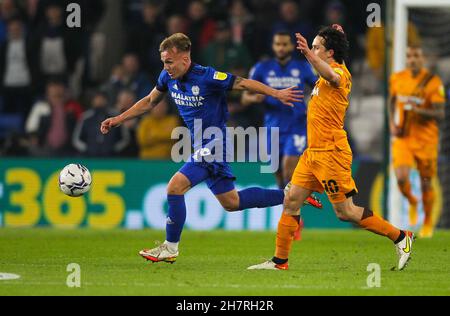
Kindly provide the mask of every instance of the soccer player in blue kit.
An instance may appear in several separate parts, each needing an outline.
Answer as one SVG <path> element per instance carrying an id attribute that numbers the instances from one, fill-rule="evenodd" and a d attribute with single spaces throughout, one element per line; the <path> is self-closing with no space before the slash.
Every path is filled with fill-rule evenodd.
<path id="1" fill-rule="evenodd" d="M 234 185 L 235 178 L 226 159 L 214 161 L 208 161 L 204 155 L 214 149 L 218 142 L 222 142 L 225 156 L 226 152 L 226 122 L 228 115 L 226 100 L 226 91 L 231 90 L 246 90 L 265 95 L 275 98 L 287 106 L 292 106 L 303 98 L 302 92 L 296 86 L 281 90 L 274 89 L 257 81 L 234 76 L 233 74 L 219 72 L 210 67 L 205 67 L 195 64 L 191 60 L 191 41 L 185 34 L 177 33 L 163 40 L 160 46 L 161 59 L 165 67 L 159 77 L 157 85 L 149 95 L 139 101 L 131 108 L 125 112 L 115 117 L 109 118 L 101 123 L 101 132 L 106 135 L 111 128 L 119 126 L 124 122 L 144 114 L 159 104 L 167 92 L 177 105 L 181 116 L 190 131 L 195 154 L 191 158 L 173 177 L 169 182 L 167 188 L 168 212 L 166 227 L 166 241 L 157 247 L 149 250 L 145 249 L 139 252 L 141 256 L 154 262 L 168 262 L 173 263 L 179 255 L 178 247 L 182 231 L 186 218 L 185 193 L 198 184 L 205 181 L 209 188 L 224 208 L 230 212 L 248 209 L 257 207 L 262 208 L 283 204 L 284 196 L 283 190 L 273 190 L 258 188 L 250 188 L 237 192 Z M 209 127 L 216 127 L 222 131 L 222 136 L 216 136 L 212 139 L 202 139 L 200 143 L 195 142 L 200 134 Z M 201 120 L 201 130 L 195 123 Z"/>
<path id="2" fill-rule="evenodd" d="M 257 103 L 262 103 L 265 107 L 265 127 L 269 128 L 278 127 L 280 135 L 279 146 L 279 150 L 281 165 L 275 174 L 279 188 L 283 188 L 290 182 L 294 170 L 300 158 L 307 146 L 306 123 L 306 105 L 303 99 L 294 103 L 294 107 L 287 107 L 277 99 L 272 97 L 254 93 L 249 91 L 244 91 L 242 98 L 242 104 L 246 106 Z M 314 73 L 309 63 L 305 60 L 294 59 L 292 55 L 295 49 L 290 33 L 281 31 L 274 34 L 272 44 L 272 49 L 274 54 L 274 58 L 257 63 L 252 69 L 250 73 L 250 78 L 263 83 L 275 89 L 283 89 L 296 86 L 303 91 L 305 84 L 314 87 L 318 78 Z M 307 203 L 317 208 L 321 208 L 323 204 L 314 196 L 307 198 Z M 299 239 L 300 231 L 297 231 L 295 239 Z M 268 142 L 270 145 L 270 137 L 268 137 Z M 300 224 L 299 229 L 304 225 Z"/>

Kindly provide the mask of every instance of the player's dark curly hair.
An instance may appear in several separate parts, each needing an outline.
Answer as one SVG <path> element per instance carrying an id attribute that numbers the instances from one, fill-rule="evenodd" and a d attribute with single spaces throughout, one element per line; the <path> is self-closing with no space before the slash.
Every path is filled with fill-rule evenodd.
<path id="1" fill-rule="evenodd" d="M 334 26 L 329 26 L 321 28 L 317 35 L 324 39 L 324 45 L 327 50 L 333 49 L 334 53 L 333 59 L 334 58 L 336 62 L 342 64 L 348 56 L 349 47 L 349 43 L 345 34 L 342 28 L 338 28 Z"/>

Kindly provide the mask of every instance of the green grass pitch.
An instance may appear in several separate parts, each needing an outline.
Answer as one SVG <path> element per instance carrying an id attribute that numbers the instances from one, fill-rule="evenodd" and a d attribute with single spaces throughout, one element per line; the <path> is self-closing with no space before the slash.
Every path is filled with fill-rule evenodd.
<path id="1" fill-rule="evenodd" d="M 289 295 L 450 295 L 450 231 L 437 231 L 433 240 L 416 240 L 413 250 L 413 258 L 405 271 L 390 271 L 397 262 L 394 246 L 388 239 L 358 230 L 304 230 L 303 241 L 294 243 L 289 271 L 246 271 L 247 266 L 258 263 L 272 256 L 274 248 L 274 232 L 200 232 L 184 231 L 178 261 L 173 265 L 164 263 L 152 264 L 137 256 L 139 249 L 152 247 L 155 240 L 163 240 L 164 232 L 149 230 L 137 231 L 115 230 L 111 231 L 95 230 L 9 229 L 0 229 L 0 273 L 13 273 L 22 276 L 16 280 L 0 281 L 0 296 L 7 295 L 172 295 L 176 296 L 233 295 L 266 296 Z M 68 263 L 78 263 L 81 269 L 81 288 L 67 288 L 66 279 L 69 274 L 66 270 Z M 368 288 L 366 281 L 371 272 L 366 272 L 369 263 L 378 263 L 381 268 L 381 288 Z"/>

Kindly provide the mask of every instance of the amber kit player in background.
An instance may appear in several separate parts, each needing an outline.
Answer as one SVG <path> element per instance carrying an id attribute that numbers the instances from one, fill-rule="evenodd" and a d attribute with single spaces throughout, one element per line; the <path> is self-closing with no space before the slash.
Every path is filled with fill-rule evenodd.
<path id="1" fill-rule="evenodd" d="M 412 194 L 409 174 L 415 163 L 419 172 L 421 181 L 422 199 L 425 215 L 424 224 L 419 234 L 420 237 L 431 237 L 433 233 L 432 212 L 435 196 L 431 181 L 437 175 L 437 165 L 439 136 L 438 121 L 445 118 L 445 98 L 444 87 L 440 78 L 424 68 L 423 50 L 419 46 L 409 46 L 407 50 L 407 69 L 392 75 L 390 81 L 390 101 L 389 105 L 390 121 L 390 127 L 392 139 L 392 154 L 395 173 L 400 191 L 409 201 L 409 212 L 410 226 L 416 226 L 418 219 L 417 207 L 418 199 Z"/>

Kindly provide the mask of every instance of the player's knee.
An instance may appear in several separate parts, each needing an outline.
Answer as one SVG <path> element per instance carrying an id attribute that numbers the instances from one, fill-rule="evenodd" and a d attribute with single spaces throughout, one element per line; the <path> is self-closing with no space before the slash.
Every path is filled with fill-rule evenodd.
<path id="1" fill-rule="evenodd" d="M 228 212 L 235 212 L 239 210 L 239 201 L 237 201 L 233 199 L 234 200 L 229 200 L 221 202 L 222 207 Z"/>
<path id="2" fill-rule="evenodd" d="M 289 213 L 291 215 L 298 215 L 295 213 L 298 213 L 300 208 L 300 201 L 297 197 L 287 194 L 284 199 L 283 207 L 285 212 Z"/>
<path id="3" fill-rule="evenodd" d="M 346 213 L 340 212 L 336 212 L 337 217 L 340 221 L 345 222 L 349 222 L 350 220 L 350 219 L 347 215 Z"/>
<path id="4" fill-rule="evenodd" d="M 173 176 L 173 177 L 169 182 L 167 186 L 167 194 L 170 195 L 183 195 L 188 191 L 190 187 L 190 183 L 188 179 L 183 175 L 182 175 L 178 173 Z"/>
<path id="5" fill-rule="evenodd" d="M 167 189 L 167 194 L 170 195 L 183 195 L 181 188 L 174 185 L 170 186 L 168 186 Z"/>
<path id="6" fill-rule="evenodd" d="M 170 195 L 184 195 L 185 191 L 185 189 L 183 185 L 176 181 L 170 181 L 167 187 L 167 194 Z"/>
<path id="7" fill-rule="evenodd" d="M 398 177 L 397 180 L 398 187 L 399 186 L 401 187 L 404 186 L 407 180 L 405 177 Z"/>
<path id="8" fill-rule="evenodd" d="M 336 215 L 339 220 L 344 222 L 348 222 L 351 220 L 349 214 L 348 209 L 347 211 L 346 207 L 338 205 L 339 206 L 334 206 L 334 210 Z"/>
<path id="9" fill-rule="evenodd" d="M 430 178 L 421 178 L 421 187 L 423 192 L 427 192 L 431 190 L 432 189 L 431 180 Z"/>

